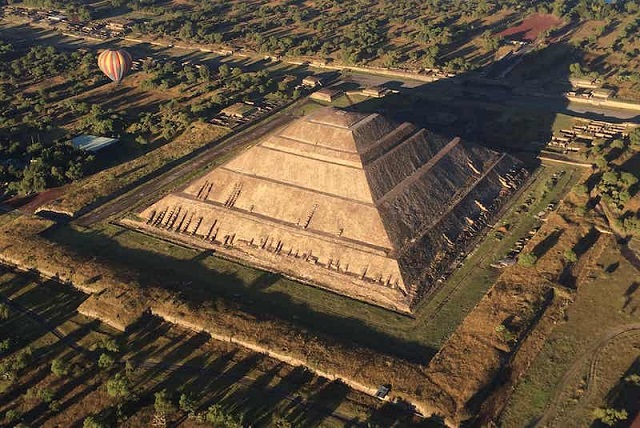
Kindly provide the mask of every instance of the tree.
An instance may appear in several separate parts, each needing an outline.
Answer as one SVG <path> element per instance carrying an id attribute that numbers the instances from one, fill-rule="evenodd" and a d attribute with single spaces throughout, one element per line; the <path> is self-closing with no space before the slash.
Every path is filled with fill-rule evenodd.
<path id="1" fill-rule="evenodd" d="M 197 402 L 191 394 L 182 393 L 180 397 L 179 402 L 179 408 L 183 411 L 190 415 L 194 414 L 197 408 Z"/>
<path id="2" fill-rule="evenodd" d="M 108 426 L 105 424 L 96 417 L 92 415 L 91 415 L 87 417 L 86 417 L 83 422 L 83 428 L 105 428 Z"/>
<path id="3" fill-rule="evenodd" d="M 169 415 L 175 411 L 175 407 L 171 401 L 170 395 L 165 388 L 162 390 L 154 394 L 155 399 L 154 404 L 154 408 L 156 413 L 161 414 L 166 416 Z"/>
<path id="4" fill-rule="evenodd" d="M 6 338 L 0 341 L 0 354 L 1 354 L 5 353 L 11 349 L 12 342 L 10 338 Z"/>
<path id="5" fill-rule="evenodd" d="M 618 176 L 615 172 L 611 171 L 607 171 L 609 172 L 605 172 L 602 176 L 602 182 L 605 184 L 609 185 L 613 185 L 617 183 L 618 181 Z"/>
<path id="6" fill-rule="evenodd" d="M 211 405 L 207 410 L 205 416 L 205 420 L 213 425 L 218 428 L 243 428 L 242 418 L 237 418 L 230 414 L 226 412 L 221 406 L 217 405 Z"/>
<path id="7" fill-rule="evenodd" d="M 131 385 L 129 379 L 125 376 L 118 372 L 115 376 L 107 381 L 107 393 L 111 396 L 116 398 L 127 399 L 131 396 Z"/>
<path id="8" fill-rule="evenodd" d="M 6 320 L 9 318 L 10 314 L 10 309 L 7 304 L 1 303 L 0 304 L 0 320 Z"/>
<path id="9" fill-rule="evenodd" d="M 221 77 L 224 78 L 228 77 L 230 74 L 230 69 L 229 65 L 225 64 L 223 64 L 218 68 L 218 72 Z"/>
<path id="10" fill-rule="evenodd" d="M 584 75 L 584 71 L 582 69 L 581 65 L 578 63 L 572 63 L 569 68 L 569 70 L 572 76 L 579 77 L 583 76 Z"/>
<path id="11" fill-rule="evenodd" d="M 623 140 L 619 139 L 616 139 L 612 141 L 610 145 L 611 148 L 624 149 L 625 145 Z"/>
<path id="12" fill-rule="evenodd" d="M 638 127 L 633 130 L 629 135 L 629 139 L 631 147 L 634 151 L 640 151 L 640 127 Z"/>
<path id="13" fill-rule="evenodd" d="M 57 359 L 52 360 L 51 365 L 51 371 L 54 375 L 59 377 L 66 376 L 68 373 L 68 369 L 65 363 L 60 359 L 55 358 Z"/>
<path id="14" fill-rule="evenodd" d="M 518 258 L 518 264 L 525 267 L 531 267 L 535 265 L 538 259 L 537 256 L 531 253 L 522 253 Z"/>
<path id="15" fill-rule="evenodd" d="M 622 172 L 620 175 L 620 182 L 627 188 L 628 188 L 634 185 L 638 182 L 638 178 L 633 174 L 628 172 Z"/>
<path id="16" fill-rule="evenodd" d="M 619 410 L 612 408 L 596 408 L 593 413 L 594 419 L 598 419 L 603 423 L 608 426 L 612 426 L 616 425 L 619 421 L 625 421 L 628 417 L 627 411 L 623 409 Z"/>
<path id="17" fill-rule="evenodd" d="M 98 361 L 98 366 L 102 369 L 107 369 L 113 366 L 113 365 L 115 361 L 113 357 L 106 353 L 102 353 L 99 358 Z"/>
<path id="18" fill-rule="evenodd" d="M 120 352 L 120 348 L 116 341 L 113 339 L 109 338 L 105 338 L 95 344 L 94 347 L 96 349 L 103 349 L 110 352 L 116 353 Z"/>

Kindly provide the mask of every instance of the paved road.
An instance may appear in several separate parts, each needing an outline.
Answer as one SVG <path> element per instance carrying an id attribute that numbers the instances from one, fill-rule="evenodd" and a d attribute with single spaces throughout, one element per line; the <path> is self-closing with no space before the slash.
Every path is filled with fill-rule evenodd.
<path id="1" fill-rule="evenodd" d="M 260 124 L 253 128 L 221 140 L 212 147 L 198 154 L 188 156 L 180 160 L 178 165 L 160 176 L 149 180 L 124 195 L 93 210 L 77 219 L 76 223 L 82 226 L 89 226 L 105 220 L 114 215 L 126 211 L 130 211 L 142 201 L 169 187 L 189 174 L 202 168 L 217 158 L 237 149 L 255 142 L 271 132 L 291 122 L 296 117 L 285 113 L 281 113 L 278 117 L 268 122 Z"/>

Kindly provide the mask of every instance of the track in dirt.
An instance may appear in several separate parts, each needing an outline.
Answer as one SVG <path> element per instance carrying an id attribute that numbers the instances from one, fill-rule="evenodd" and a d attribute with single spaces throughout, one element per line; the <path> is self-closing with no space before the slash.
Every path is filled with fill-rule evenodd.
<path id="1" fill-rule="evenodd" d="M 556 392 L 550 401 L 550 405 L 546 409 L 533 426 L 539 428 L 546 426 L 549 418 L 556 410 L 562 394 L 568 385 L 575 380 L 581 367 L 590 359 L 585 396 L 581 397 L 584 399 L 589 397 L 595 383 L 599 358 L 602 351 L 609 343 L 626 334 L 640 330 L 640 323 L 634 323 L 621 326 L 608 330 L 598 342 L 590 349 L 583 352 L 582 356 L 571 365 L 556 388 Z"/>

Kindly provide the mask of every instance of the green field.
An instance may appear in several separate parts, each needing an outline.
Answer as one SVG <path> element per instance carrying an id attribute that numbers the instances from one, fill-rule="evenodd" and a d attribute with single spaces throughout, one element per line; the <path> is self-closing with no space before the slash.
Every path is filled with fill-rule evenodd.
<path id="1" fill-rule="evenodd" d="M 198 302 L 215 300 L 219 298 L 238 304 L 243 311 L 258 315 L 268 314 L 291 321 L 311 330 L 350 342 L 355 341 L 362 345 L 384 353 L 392 354 L 417 362 L 426 363 L 476 304 L 500 273 L 489 265 L 507 254 L 515 241 L 526 234 L 538 221 L 533 217 L 551 201 L 558 200 L 577 179 L 578 172 L 569 168 L 555 186 L 550 185 L 551 176 L 562 168 L 551 165 L 541 168 L 535 180 L 500 222 L 510 224 L 510 234 L 498 242 L 493 232 L 465 261 L 464 265 L 453 274 L 439 291 L 417 309 L 415 319 L 315 288 L 303 285 L 275 274 L 258 270 L 218 257 L 211 251 L 202 251 L 160 239 L 111 224 L 100 225 L 90 230 L 71 225 L 57 225 L 45 233 L 47 238 L 81 253 L 90 253 L 113 262 L 117 266 L 132 266 L 143 273 L 142 280 L 151 284 L 158 284 L 178 292 L 186 299 Z M 536 201 L 526 212 L 518 214 L 514 211 L 528 196 L 536 196 Z"/>

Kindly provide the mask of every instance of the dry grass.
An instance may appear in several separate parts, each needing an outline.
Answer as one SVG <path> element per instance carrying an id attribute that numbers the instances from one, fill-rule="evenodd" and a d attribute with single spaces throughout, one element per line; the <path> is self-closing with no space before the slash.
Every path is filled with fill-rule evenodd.
<path id="1" fill-rule="evenodd" d="M 102 171 L 89 177 L 70 184 L 65 194 L 51 203 L 44 205 L 41 209 L 73 216 L 84 208 L 112 195 L 121 189 L 147 176 L 170 162 L 182 157 L 226 134 L 228 129 L 209 124 L 196 122 L 182 134 L 174 140 L 140 157 L 128 162 Z"/>

